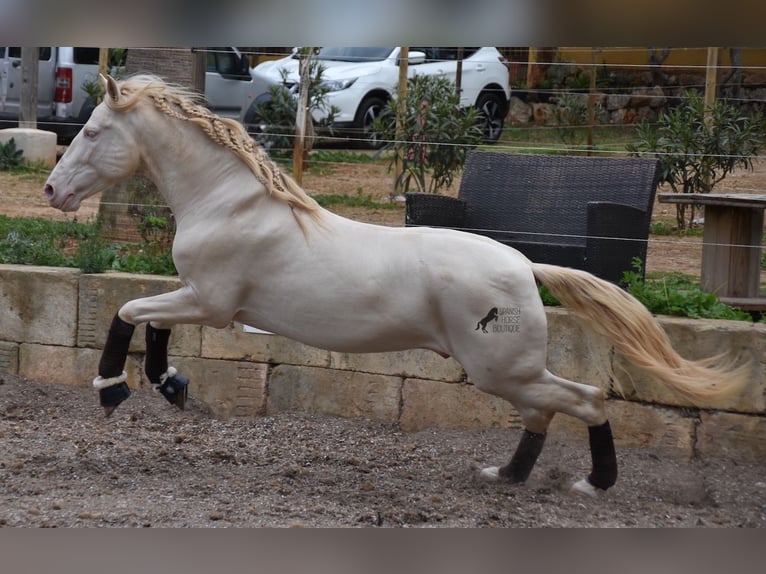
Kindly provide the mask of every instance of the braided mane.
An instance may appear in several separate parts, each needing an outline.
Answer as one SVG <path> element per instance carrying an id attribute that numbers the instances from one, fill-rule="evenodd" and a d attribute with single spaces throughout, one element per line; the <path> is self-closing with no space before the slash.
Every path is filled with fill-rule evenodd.
<path id="1" fill-rule="evenodd" d="M 158 110 L 175 119 L 192 123 L 200 127 L 212 141 L 230 150 L 249 167 L 255 176 L 273 196 L 287 203 L 293 210 L 297 209 L 308 213 L 315 219 L 320 219 L 320 206 L 287 174 L 283 173 L 262 147 L 255 142 L 240 123 L 232 119 L 217 116 L 200 103 L 200 95 L 184 87 L 167 83 L 159 77 L 151 75 L 137 75 L 118 83 L 121 96 L 118 102 L 108 97 L 104 100 L 110 108 L 119 111 L 125 111 L 133 108 L 142 97 L 150 98 Z"/>

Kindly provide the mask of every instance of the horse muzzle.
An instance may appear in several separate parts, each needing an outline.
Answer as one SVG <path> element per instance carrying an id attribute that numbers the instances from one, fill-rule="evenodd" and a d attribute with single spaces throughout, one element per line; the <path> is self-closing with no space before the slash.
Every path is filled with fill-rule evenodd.
<path id="1" fill-rule="evenodd" d="M 50 206 L 64 212 L 75 211 L 79 208 L 79 201 L 76 201 L 74 192 L 64 193 L 59 192 L 54 186 L 47 182 L 44 188 L 44 192 Z"/>

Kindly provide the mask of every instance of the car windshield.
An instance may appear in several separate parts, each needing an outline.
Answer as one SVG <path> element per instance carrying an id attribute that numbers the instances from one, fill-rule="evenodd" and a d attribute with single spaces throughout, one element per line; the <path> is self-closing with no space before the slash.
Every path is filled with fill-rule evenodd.
<path id="1" fill-rule="evenodd" d="M 394 48 L 390 47 L 321 47 L 316 58 L 322 60 L 357 62 L 376 61 L 384 60 L 390 55 Z"/>

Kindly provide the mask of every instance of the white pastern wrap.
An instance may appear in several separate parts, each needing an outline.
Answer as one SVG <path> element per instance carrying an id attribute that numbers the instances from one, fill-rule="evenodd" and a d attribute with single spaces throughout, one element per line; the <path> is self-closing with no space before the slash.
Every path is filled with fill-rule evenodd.
<path id="1" fill-rule="evenodd" d="M 170 378 L 174 377 L 177 373 L 177 369 L 171 366 L 169 366 L 166 372 L 160 376 L 160 385 L 153 385 L 154 391 L 158 391 L 160 386 L 166 382 Z"/>
<path id="2" fill-rule="evenodd" d="M 572 485 L 571 490 L 573 492 L 593 498 L 600 498 L 606 492 L 591 485 L 587 479 L 582 479 Z"/>
<path id="3" fill-rule="evenodd" d="M 113 377 L 105 378 L 101 376 L 96 377 L 93 381 L 93 386 L 96 390 L 100 390 L 126 381 L 127 379 L 127 374 L 124 370 L 121 375 Z"/>
<path id="4" fill-rule="evenodd" d="M 499 467 L 489 467 L 482 469 L 479 476 L 485 480 L 494 482 L 499 480 Z"/>

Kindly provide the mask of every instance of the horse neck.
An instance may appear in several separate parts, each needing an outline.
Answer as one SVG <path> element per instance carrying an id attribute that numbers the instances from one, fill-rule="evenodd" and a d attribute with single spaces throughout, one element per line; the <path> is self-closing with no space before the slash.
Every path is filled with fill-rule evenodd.
<path id="1" fill-rule="evenodd" d="M 147 177 L 153 181 L 178 219 L 213 198 L 220 203 L 222 193 L 227 199 L 236 199 L 231 195 L 245 192 L 248 187 L 251 194 L 256 181 L 248 167 L 229 150 L 213 142 L 195 125 L 166 118 L 166 125 L 159 121 L 160 128 L 140 139 L 144 148 L 141 152 L 142 170 Z"/>

